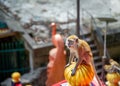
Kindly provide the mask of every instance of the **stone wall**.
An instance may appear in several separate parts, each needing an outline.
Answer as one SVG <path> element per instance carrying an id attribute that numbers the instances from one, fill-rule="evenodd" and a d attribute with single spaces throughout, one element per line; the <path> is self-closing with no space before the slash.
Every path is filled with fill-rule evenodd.
<path id="1" fill-rule="evenodd" d="M 109 46 L 108 51 L 112 59 L 116 60 L 119 64 L 120 62 L 120 52 L 119 54 L 120 49 L 120 45 L 116 46 L 110 47 Z"/>

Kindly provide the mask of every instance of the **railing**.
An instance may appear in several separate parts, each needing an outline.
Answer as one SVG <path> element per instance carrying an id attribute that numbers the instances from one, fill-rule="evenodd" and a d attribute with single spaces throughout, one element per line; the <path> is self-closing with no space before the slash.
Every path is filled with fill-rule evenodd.
<path id="1" fill-rule="evenodd" d="M 86 9 L 82 8 L 83 12 L 84 10 L 86 14 L 92 19 L 90 21 L 91 25 L 91 29 L 90 27 L 91 31 L 91 35 L 93 38 L 94 40 L 94 37 L 97 41 L 98 45 L 99 46 L 101 55 L 103 55 L 104 44 L 103 35 L 100 33 L 102 33 L 102 29 L 97 27 L 97 24 L 94 18 L 91 13 L 89 13 Z M 106 50 L 106 54 L 109 59 L 110 57 L 110 56 L 108 52 L 108 50 Z M 82 38 L 84 39 L 85 37 L 83 34 Z M 83 33 L 82 28 L 81 29 L 81 33 Z M 82 18 L 84 16 L 82 13 Z M 84 22 L 82 20 L 79 22 Z M 81 23 L 81 25 L 82 25 L 82 24 Z"/>
<path id="2" fill-rule="evenodd" d="M 94 26 L 93 24 L 94 31 L 93 29 L 92 31 L 94 32 L 92 32 L 95 39 L 97 43 L 97 47 L 98 46 L 100 51 L 100 55 L 102 58 L 102 72 L 100 77 L 103 82 L 105 82 L 105 74 L 104 65 L 110 61 L 106 61 L 110 58 L 110 56 L 107 49 L 106 50 L 106 57 L 108 57 L 103 59 L 103 57 L 102 57 L 104 53 L 103 54 L 104 48 L 104 42 L 102 33 L 102 29 L 97 27 L 97 25 L 94 19 L 95 18 L 92 18 Z"/>
<path id="3" fill-rule="evenodd" d="M 29 69 L 27 59 L 26 52 L 25 54 L 24 42 L 20 40 L 16 40 L 12 42 L 10 42 L 0 41 L 0 82 L 7 78 L 11 76 L 11 72 L 12 73 L 16 71 L 20 72 L 22 74 L 29 71 Z M 5 39 L 8 40 L 10 39 Z"/>
<path id="4" fill-rule="evenodd" d="M 98 45 L 99 46 L 101 55 L 103 54 L 104 45 L 104 41 L 102 33 L 102 28 L 98 28 L 96 23 L 93 17 L 92 20 L 94 30 L 91 30 L 94 32 L 92 32 L 97 41 Z M 110 58 L 110 53 L 109 55 L 108 50 L 106 50 L 106 54 L 107 58 Z"/>

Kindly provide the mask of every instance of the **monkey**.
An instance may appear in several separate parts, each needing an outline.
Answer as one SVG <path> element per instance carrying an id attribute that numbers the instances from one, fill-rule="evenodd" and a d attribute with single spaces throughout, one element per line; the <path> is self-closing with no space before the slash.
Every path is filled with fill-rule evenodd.
<path id="1" fill-rule="evenodd" d="M 71 63 L 74 57 L 75 56 L 78 60 L 77 59 L 76 64 L 73 70 L 72 71 L 71 75 L 74 76 L 77 68 L 79 65 L 83 63 L 88 64 L 92 66 L 95 74 L 96 79 L 97 79 L 100 86 L 102 86 L 100 82 L 100 79 L 99 79 L 97 74 L 96 71 L 93 59 L 93 57 L 91 49 L 88 43 L 85 41 L 81 39 L 79 39 L 76 35 L 72 35 L 70 36 L 66 39 L 66 43 L 65 44 L 70 51 L 70 57 L 68 63 L 65 67 L 68 67 Z"/>
<path id="2" fill-rule="evenodd" d="M 77 36 L 73 35 L 72 35 L 68 37 L 66 41 L 66 45 L 67 47 L 70 51 L 70 56 L 68 64 L 67 63 L 66 67 L 70 65 L 73 60 L 74 56 L 77 58 L 78 58 L 77 63 L 74 70 L 73 69 L 72 75 L 74 75 L 77 67 L 78 67 L 78 65 L 82 63 L 84 60 L 87 64 L 91 64 L 89 62 L 91 61 L 89 61 L 91 57 L 92 59 L 92 54 L 89 46 L 84 40 L 80 40 Z M 86 58 L 85 59 L 85 55 L 87 57 L 88 54 L 90 58 Z"/>
<path id="3" fill-rule="evenodd" d="M 112 66 L 114 65 L 120 67 L 120 64 L 115 61 L 112 59 L 110 59 L 109 62 Z"/>
<path id="4" fill-rule="evenodd" d="M 120 71 L 120 64 L 115 61 L 116 60 L 110 59 L 109 62 L 110 63 L 112 72 L 115 71 L 113 72 L 118 72 L 119 69 Z"/>
<path id="5" fill-rule="evenodd" d="M 113 60 L 114 59 L 109 59 L 109 61 L 110 65 L 105 65 L 104 67 L 105 71 L 110 73 L 114 72 L 118 72 L 119 69 L 120 71 L 120 64 Z"/>

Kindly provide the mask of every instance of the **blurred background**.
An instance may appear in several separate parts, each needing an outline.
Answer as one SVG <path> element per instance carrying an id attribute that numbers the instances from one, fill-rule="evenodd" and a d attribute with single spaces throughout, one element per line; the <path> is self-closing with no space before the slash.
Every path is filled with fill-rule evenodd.
<path id="1" fill-rule="evenodd" d="M 46 67 L 48 63 L 48 58 L 49 52 L 54 46 L 51 41 L 52 33 L 51 35 L 52 31 L 50 25 L 53 22 L 55 22 L 57 26 L 57 33 L 61 34 L 65 42 L 66 37 L 67 37 L 72 34 L 76 34 L 77 35 L 81 38 L 85 40 L 89 43 L 92 50 L 97 71 L 98 75 L 101 75 L 102 71 L 102 57 L 105 56 L 108 58 L 112 58 L 116 60 L 116 61 L 120 63 L 120 52 L 119 54 L 120 46 L 120 9 L 120 0 L 4 0 L 0 0 L 0 81 L 2 86 L 9 84 L 11 72 L 18 71 L 24 76 L 22 76 L 24 84 L 25 83 L 31 83 L 35 86 L 36 83 L 39 86 L 44 86 L 47 77 L 42 77 L 46 75 Z M 105 34 L 106 36 L 106 46 L 105 43 Z M 68 52 L 67 57 L 69 54 Z M 79 11 L 79 16 L 78 14 Z"/>

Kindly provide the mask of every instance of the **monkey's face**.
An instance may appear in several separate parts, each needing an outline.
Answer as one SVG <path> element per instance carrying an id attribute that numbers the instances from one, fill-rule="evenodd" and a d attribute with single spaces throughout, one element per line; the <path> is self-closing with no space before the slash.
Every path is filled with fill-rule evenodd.
<path id="1" fill-rule="evenodd" d="M 74 46 L 74 40 L 70 39 L 72 40 L 69 39 L 67 40 L 66 41 L 66 45 L 69 49 L 70 48 L 73 46 Z"/>
<path id="2" fill-rule="evenodd" d="M 78 46 L 78 37 L 74 35 L 73 35 L 69 37 L 68 37 L 65 44 L 66 44 L 67 48 L 73 51 L 74 49 L 75 51 Z"/>

